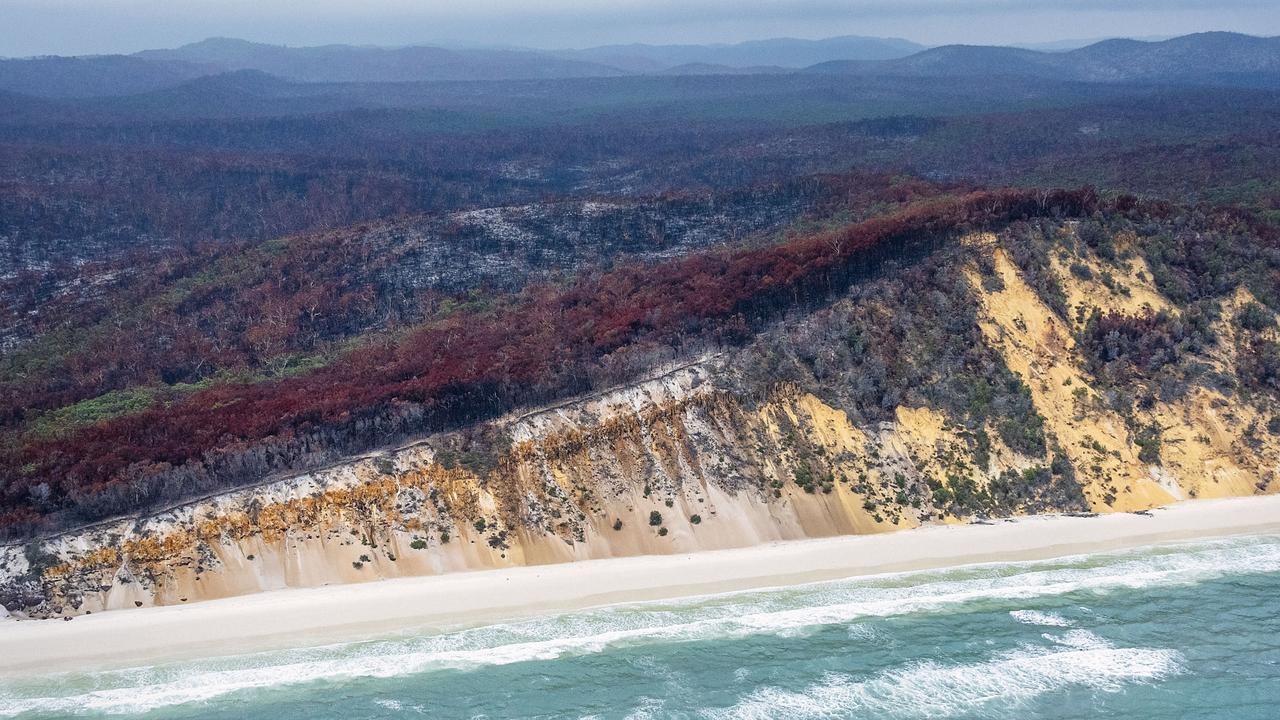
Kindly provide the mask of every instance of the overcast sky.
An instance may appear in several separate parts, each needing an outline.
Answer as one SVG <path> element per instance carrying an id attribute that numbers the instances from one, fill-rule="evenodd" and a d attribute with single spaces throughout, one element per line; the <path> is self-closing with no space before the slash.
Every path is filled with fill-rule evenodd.
<path id="1" fill-rule="evenodd" d="M 1172 35 L 1207 30 L 1234 30 L 1264 35 L 1280 35 L 1280 0 L 451 0 L 0 0 L 0 56 L 126 52 L 155 47 L 171 47 L 217 35 L 290 45 L 337 43 L 375 44 L 514 45 L 550 48 L 580 47 L 623 42 L 676 43 L 730 42 L 781 36 L 816 38 L 847 34 L 902 37 L 926 44 L 954 43 L 1011 44 L 1098 37 Z"/>

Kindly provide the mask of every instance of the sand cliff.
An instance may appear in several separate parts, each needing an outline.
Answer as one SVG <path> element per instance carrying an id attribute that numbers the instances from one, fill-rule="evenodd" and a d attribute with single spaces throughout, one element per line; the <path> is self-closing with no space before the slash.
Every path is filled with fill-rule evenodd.
<path id="1" fill-rule="evenodd" d="M 973 519 L 937 499 L 959 482 L 981 491 L 1008 471 L 1033 472 L 1065 454 L 1075 469 L 1071 493 L 1044 491 L 991 507 L 987 515 L 1013 515 L 1051 511 L 1133 511 L 1184 499 L 1258 494 L 1279 491 L 1280 439 L 1250 434 L 1261 418 L 1258 407 L 1219 391 L 1196 387 L 1176 403 L 1158 402 L 1125 419 L 1097 398 L 1102 391 L 1078 354 L 1072 321 L 1053 312 L 1023 278 L 994 236 L 972 236 L 965 246 L 990 258 L 1000 286 L 984 283 L 974 266 L 961 270 L 978 304 L 981 335 L 1025 385 L 1053 443 L 1044 457 L 1023 456 L 1005 445 L 994 431 L 989 452 L 975 453 L 971 436 L 942 410 L 923 406 L 893 408 L 892 421 L 861 423 L 817 395 L 790 383 L 775 383 L 763 397 L 740 392 L 733 353 L 702 356 L 607 392 L 501 418 L 485 427 L 483 443 L 466 433 L 442 435 L 349 460 L 339 465 L 192 502 L 154 515 L 111 522 L 37 542 L 0 548 L 0 581 L 5 605 L 17 616 L 46 617 L 190 602 L 288 587 L 302 587 L 488 568 L 739 547 L 780 540 L 882 532 Z M 1177 310 L 1154 289 L 1139 259 L 1106 268 L 1117 278 L 1108 288 L 1054 265 L 1072 311 L 1097 306 Z M 1165 450 L 1159 464 L 1142 460 L 1132 418 L 1161 427 Z M 1212 360 L 1229 367 L 1232 344 L 1224 341 Z M 1086 255 L 1076 259 L 1101 271 L 1102 260 Z M 1243 289 L 1229 303 L 1247 302 Z"/>

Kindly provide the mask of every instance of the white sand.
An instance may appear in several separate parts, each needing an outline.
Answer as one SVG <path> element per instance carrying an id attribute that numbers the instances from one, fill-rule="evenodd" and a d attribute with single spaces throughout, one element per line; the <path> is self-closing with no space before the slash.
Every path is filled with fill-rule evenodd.
<path id="1" fill-rule="evenodd" d="M 880 535 L 848 536 L 682 555 L 646 556 L 462 573 L 317 588 L 274 591 L 189 605 L 107 612 L 66 620 L 0 621 L 0 674 L 11 675 L 148 664 L 159 660 L 218 655 L 335 642 L 405 630 L 473 625 L 551 612 L 630 601 L 668 598 L 873 574 L 987 562 L 1042 559 L 1202 537 L 1280 531 L 1280 496 L 1187 502 L 1153 511 L 1152 516 L 1113 514 L 1087 518 L 1056 516 L 1032 517 L 986 525 L 940 526 Z"/>

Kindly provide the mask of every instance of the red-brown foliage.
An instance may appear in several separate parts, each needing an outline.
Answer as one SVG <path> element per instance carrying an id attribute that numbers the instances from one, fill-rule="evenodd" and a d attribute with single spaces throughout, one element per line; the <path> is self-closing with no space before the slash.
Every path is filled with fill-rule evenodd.
<path id="1" fill-rule="evenodd" d="M 394 346 L 363 349 L 308 375 L 268 383 L 216 386 L 167 407 L 158 407 L 89 427 L 68 438 L 32 442 L 1 457 L 4 493 L 0 511 L 29 516 L 29 488 L 46 482 L 64 505 L 86 505 L 95 495 L 136 486 L 134 504 L 157 499 L 155 488 L 143 490 L 148 477 L 188 478 L 195 472 L 216 476 L 203 487 L 250 480 L 253 473 L 296 468 L 323 454 L 320 449 L 349 451 L 388 442 L 407 433 L 428 432 L 481 419 L 515 406 L 585 389 L 590 368 L 623 347 L 651 344 L 679 345 L 688 338 L 712 338 L 723 327 L 738 335 L 785 308 L 825 298 L 910 242 L 963 229 L 1039 215 L 1093 213 L 1101 204 L 1093 191 L 998 190 L 924 201 L 897 213 L 762 249 L 702 254 L 656 265 L 633 265 L 579 281 L 568 289 L 534 288 L 508 308 L 480 316 L 466 315 L 419 329 Z M 120 508 L 80 512 L 80 520 Z M 253 463 L 228 457 L 244 457 L 259 447 Z M 181 492 L 165 491 L 168 500 Z"/>

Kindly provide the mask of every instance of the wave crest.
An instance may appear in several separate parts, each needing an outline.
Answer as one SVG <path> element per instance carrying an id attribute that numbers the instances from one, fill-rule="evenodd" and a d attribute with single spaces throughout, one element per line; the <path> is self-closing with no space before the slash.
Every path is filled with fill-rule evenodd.
<path id="1" fill-rule="evenodd" d="M 1146 648 L 1116 648 L 1088 631 L 1072 631 L 1067 639 L 1050 648 L 1025 646 L 978 663 L 945 665 L 927 661 L 884 672 L 862 681 L 835 672 L 798 692 L 772 687 L 757 689 L 731 708 L 703 710 L 703 716 L 713 720 L 749 720 L 769 718 L 894 717 L 953 717 L 996 707 L 1013 708 L 1026 704 L 1040 696 L 1074 686 L 1114 693 L 1130 683 L 1153 682 L 1182 671 L 1182 656 L 1174 650 Z"/>

